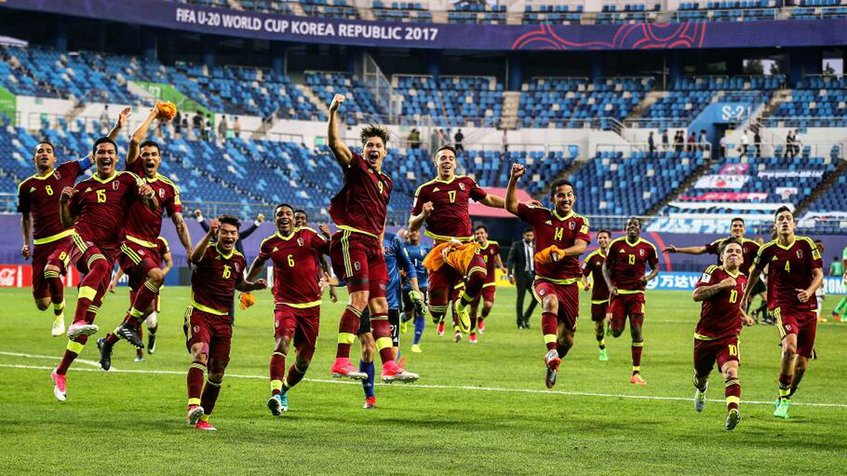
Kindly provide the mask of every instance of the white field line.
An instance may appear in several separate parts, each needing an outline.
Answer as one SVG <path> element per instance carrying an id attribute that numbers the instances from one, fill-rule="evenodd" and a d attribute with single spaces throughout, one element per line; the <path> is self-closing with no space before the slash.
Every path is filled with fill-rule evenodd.
<path id="1" fill-rule="evenodd" d="M 614 394 L 557 390 L 488 387 L 453 385 L 416 384 L 404 385 L 398 384 L 392 386 L 407 389 L 420 388 L 442 390 L 459 390 L 508 393 L 558 395 L 584 397 L 611 398 L 639 400 L 691 402 L 692 397 L 681 397 Z M 108 373 L 142 374 L 147 375 L 175 375 L 184 376 L 187 371 L 158 370 L 118 370 L 113 367 Z M 315 383 L 349 385 L 359 385 L 359 382 L 345 380 L 304 378 L 304 380 Z M 802 406 L 828 408 L 847 408 L 847 404 L 792 402 L 792 406 Z M 14 364 L 0 364 L 0 368 L 39 370 L 53 370 L 53 366 L 20 365 Z M 226 378 L 268 380 L 268 375 L 250 375 L 226 374 Z M 8 355 L 32 358 L 45 358 L 56 359 L 53 357 L 5 352 L 0 351 L 0 355 Z M 773 401 L 755 401 L 743 400 L 742 403 L 746 405 L 773 405 Z M 103 372 L 100 369 L 79 368 L 72 371 Z M 724 400 L 713 399 L 712 402 L 724 403 Z M 390 384 L 377 383 L 376 385 L 385 386 Z"/>

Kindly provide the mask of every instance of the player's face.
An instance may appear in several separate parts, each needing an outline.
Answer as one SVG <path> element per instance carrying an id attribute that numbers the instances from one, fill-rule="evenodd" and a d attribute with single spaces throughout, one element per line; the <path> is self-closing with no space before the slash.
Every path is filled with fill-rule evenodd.
<path id="1" fill-rule="evenodd" d="M 736 220 L 731 223 L 731 235 L 736 238 L 742 238 L 745 232 L 745 227 L 744 222 L 740 221 L 741 220 Z"/>
<path id="2" fill-rule="evenodd" d="M 148 145 L 142 148 L 140 152 L 139 159 L 144 168 L 145 172 L 148 177 L 155 177 L 161 162 L 160 150 L 157 147 Z"/>
<path id="3" fill-rule="evenodd" d="M 722 257 L 722 263 L 725 268 L 731 271 L 733 271 L 739 268 L 743 262 L 743 249 L 739 244 L 731 243 L 725 247 Z"/>
<path id="4" fill-rule="evenodd" d="M 526 232 L 523 234 L 523 238 L 526 243 L 532 242 L 534 239 L 534 233 L 531 231 L 527 232 Z"/>
<path id="5" fill-rule="evenodd" d="M 598 245 L 603 249 L 607 248 L 610 241 L 610 237 L 608 234 L 604 233 L 599 233 L 597 236 Z"/>
<path id="6" fill-rule="evenodd" d="M 632 239 L 636 238 L 640 235 L 641 227 L 640 221 L 636 219 L 631 219 L 627 222 L 626 231 L 628 237 Z"/>
<path id="7" fill-rule="evenodd" d="M 419 229 L 414 231 L 409 231 L 407 235 L 410 243 L 414 244 L 412 245 L 417 245 L 420 241 L 420 233 Z"/>
<path id="8" fill-rule="evenodd" d="M 117 159 L 117 152 L 115 146 L 110 143 L 106 142 L 98 145 L 94 153 L 94 157 L 97 168 L 97 172 L 100 177 L 109 177 L 114 173 Z"/>
<path id="9" fill-rule="evenodd" d="M 387 152 L 383 140 L 379 137 L 375 136 L 373 137 L 369 137 L 363 147 L 363 155 L 371 167 L 379 170 Z"/>
<path id="10" fill-rule="evenodd" d="M 227 253 L 233 250 L 239 233 L 237 228 L 230 224 L 222 223 L 218 232 L 218 244 L 223 251 Z"/>
<path id="11" fill-rule="evenodd" d="M 56 161 L 53 148 L 50 144 L 45 143 L 41 143 L 36 146 L 34 156 L 34 160 L 37 170 L 48 171 L 53 169 Z"/>
<path id="12" fill-rule="evenodd" d="M 279 231 L 286 235 L 292 232 L 295 227 L 298 227 L 296 216 L 292 209 L 284 206 L 282 207 L 278 207 L 275 212 L 275 222 Z"/>
<path id="13" fill-rule="evenodd" d="M 293 214 L 294 224 L 297 227 L 301 227 L 306 226 L 307 222 L 307 218 L 305 213 L 301 212 L 296 212 Z M 277 212 L 277 216 L 279 216 L 279 209 Z M 284 208 L 288 207 L 281 207 Z"/>
<path id="14" fill-rule="evenodd" d="M 777 234 L 782 235 L 788 235 L 793 233 L 795 225 L 794 220 L 793 214 L 789 211 L 783 211 L 776 217 L 775 222 L 775 227 Z"/>
<path id="15" fill-rule="evenodd" d="M 488 242 L 487 241 L 488 235 L 485 229 L 480 228 L 475 231 L 474 234 L 475 241 L 481 244 Z"/>
<path id="16" fill-rule="evenodd" d="M 445 178 L 453 176 L 455 172 L 456 164 L 456 158 L 454 153 L 450 150 L 445 149 L 437 153 L 435 160 L 439 175 Z"/>
<path id="17" fill-rule="evenodd" d="M 556 209 L 561 214 L 566 214 L 571 212 L 575 203 L 575 195 L 573 189 L 570 185 L 562 185 L 558 187 L 553 195 L 552 199 Z"/>

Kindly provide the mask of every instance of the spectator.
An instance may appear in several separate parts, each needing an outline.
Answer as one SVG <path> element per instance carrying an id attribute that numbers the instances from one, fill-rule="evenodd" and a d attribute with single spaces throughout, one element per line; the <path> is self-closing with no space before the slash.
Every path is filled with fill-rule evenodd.
<path id="1" fill-rule="evenodd" d="M 189 127 L 188 119 L 187 115 L 182 117 L 181 130 L 185 132 L 187 140 L 188 139 L 192 138 L 191 130 Z"/>
<path id="2" fill-rule="evenodd" d="M 457 153 L 462 153 L 464 152 L 464 148 L 462 142 L 464 138 L 464 136 L 459 128 L 454 136 L 454 148 L 456 149 Z"/>
<path id="3" fill-rule="evenodd" d="M 669 141 L 668 130 L 666 127 L 662 132 L 661 141 L 662 147 L 662 151 L 665 152 L 669 150 Z"/>
<path id="4" fill-rule="evenodd" d="M 704 151 L 707 149 L 708 145 L 708 141 L 705 130 L 700 130 L 700 133 L 697 141 L 698 145 L 700 151 Z"/>
<path id="5" fill-rule="evenodd" d="M 179 138 L 181 137 L 182 127 L 182 117 L 181 112 L 177 111 L 173 121 L 174 132 L 176 137 Z"/>
<path id="6" fill-rule="evenodd" d="M 688 144 L 687 151 L 690 152 L 695 152 L 696 150 L 696 143 L 697 139 L 694 131 L 691 131 L 691 132 L 688 138 Z"/>
<path id="7" fill-rule="evenodd" d="M 438 136 L 440 145 L 446 145 L 448 142 L 448 138 L 443 128 L 439 128 L 438 131 Z"/>
<path id="8" fill-rule="evenodd" d="M 232 128 L 235 138 L 240 138 L 241 128 L 238 116 L 234 116 Z"/>
<path id="9" fill-rule="evenodd" d="M 742 133 L 740 138 L 741 146 L 741 152 L 740 157 L 749 157 L 748 153 L 749 139 L 747 135 L 747 131 L 745 128 Z"/>
<path id="10" fill-rule="evenodd" d="M 761 157 L 761 138 L 759 129 L 756 129 L 754 133 L 754 139 L 755 155 L 756 159 Z"/>
<path id="11" fill-rule="evenodd" d="M 654 135 L 653 131 L 650 131 L 648 138 L 648 148 L 650 155 L 653 155 L 656 151 L 655 143 L 654 139 Z"/>
<path id="12" fill-rule="evenodd" d="M 421 144 L 420 133 L 416 128 L 412 128 L 407 139 L 411 149 L 419 149 Z"/>
<path id="13" fill-rule="evenodd" d="M 193 133 L 194 137 L 201 137 L 203 128 L 203 118 L 199 110 L 198 110 L 192 118 L 192 125 Z"/>
<path id="14" fill-rule="evenodd" d="M 104 108 L 99 118 L 101 134 L 104 135 L 109 131 L 109 119 L 108 104 L 103 106 Z"/>
<path id="15" fill-rule="evenodd" d="M 212 125 L 211 118 L 211 114 L 208 114 L 206 118 L 205 123 L 202 130 L 203 136 L 203 140 L 207 142 L 211 140 Z"/>
<path id="16" fill-rule="evenodd" d="M 678 153 L 683 152 L 684 146 L 684 135 L 683 131 L 679 130 L 675 132 L 673 143 L 674 151 Z"/>
<path id="17" fill-rule="evenodd" d="M 225 143 L 227 138 L 228 130 L 227 121 L 225 115 L 222 115 L 219 122 L 218 127 L 218 138 L 221 143 Z"/>
<path id="18" fill-rule="evenodd" d="M 719 144 L 720 152 L 720 157 L 718 158 L 724 158 L 726 157 L 727 149 L 727 139 L 725 135 L 720 138 Z"/>
<path id="19" fill-rule="evenodd" d="M 508 137 L 507 130 L 503 129 L 503 134 L 501 138 L 501 142 L 502 148 L 504 154 L 508 153 L 509 143 Z"/>

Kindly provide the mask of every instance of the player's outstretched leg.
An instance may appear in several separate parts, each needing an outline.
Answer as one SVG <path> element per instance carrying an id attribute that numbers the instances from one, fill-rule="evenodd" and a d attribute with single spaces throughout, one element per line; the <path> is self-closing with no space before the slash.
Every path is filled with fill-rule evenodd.
<path id="1" fill-rule="evenodd" d="M 357 370 L 351 363 L 349 358 L 351 345 L 356 340 L 356 332 L 359 327 L 363 312 L 367 304 L 368 296 L 368 291 L 353 291 L 350 295 L 350 302 L 345 309 L 340 319 L 336 358 L 331 369 L 331 375 L 335 378 L 347 378 L 355 380 L 361 380 L 366 379 L 367 375 Z"/>
<path id="2" fill-rule="evenodd" d="M 697 412 L 701 412 L 705 409 L 706 403 L 706 395 L 708 388 L 708 374 L 701 376 L 695 371 L 693 379 L 693 383 L 695 388 L 694 401 L 694 408 Z"/>

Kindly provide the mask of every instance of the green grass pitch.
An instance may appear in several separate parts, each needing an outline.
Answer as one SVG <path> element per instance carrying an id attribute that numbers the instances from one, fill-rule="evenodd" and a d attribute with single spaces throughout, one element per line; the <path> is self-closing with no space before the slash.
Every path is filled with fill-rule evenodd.
<path id="1" fill-rule="evenodd" d="M 4 290 L 0 299 L 0 474 L 271 474 L 428 474 L 432 473 L 547 474 L 847 474 L 847 403 L 843 399 L 847 385 L 847 324 L 826 323 L 818 326 L 819 359 L 813 362 L 794 400 L 789 421 L 772 417 L 780 350 L 775 328 L 761 325 L 744 331 L 741 348 L 742 420 L 735 432 L 724 431 L 723 378 L 713 372 L 706 411 L 697 415 L 692 405 L 691 362 L 692 336 L 699 308 L 685 292 L 650 292 L 644 328 L 645 344 L 642 372 L 649 385 L 636 388 L 629 383 L 630 360 L 628 332 L 619 339 L 606 338 L 611 361 L 599 362 L 589 318 L 580 319 L 575 346 L 565 360 L 555 391 L 544 389 L 543 345 L 536 310 L 529 332 L 514 329 L 514 290 L 501 288 L 486 331 L 476 346 L 437 336 L 428 322 L 420 354 L 410 354 L 411 332 L 402 336 L 407 368 L 422 375 L 417 385 L 378 385 L 376 410 L 363 410 L 361 385 L 333 382 L 329 375 L 342 304 L 325 303 L 320 344 L 306 380 L 290 392 L 291 411 L 275 419 L 265 407 L 269 395 L 268 362 L 273 343 L 269 292 L 260 292 L 257 306 L 238 314 L 228 375 L 212 420 L 219 432 L 201 432 L 185 427 L 185 373 L 189 364 L 182 334 L 182 315 L 188 300 L 188 288 L 165 288 L 158 349 L 142 363 L 133 362 L 134 352 L 125 342 L 116 346 L 113 363 L 117 371 L 104 373 L 92 364 L 99 358 L 93 339 L 78 361 L 68 374 L 68 401 L 62 405 L 53 398 L 49 373 L 63 352 L 65 338 L 51 338 L 49 314 L 36 312 L 28 290 Z M 99 315 L 100 335 L 118 323 L 128 302 L 125 288 L 108 297 Z M 838 298 L 832 295 L 823 306 L 828 315 Z M 583 316 L 587 315 L 588 294 L 581 293 Z"/>

